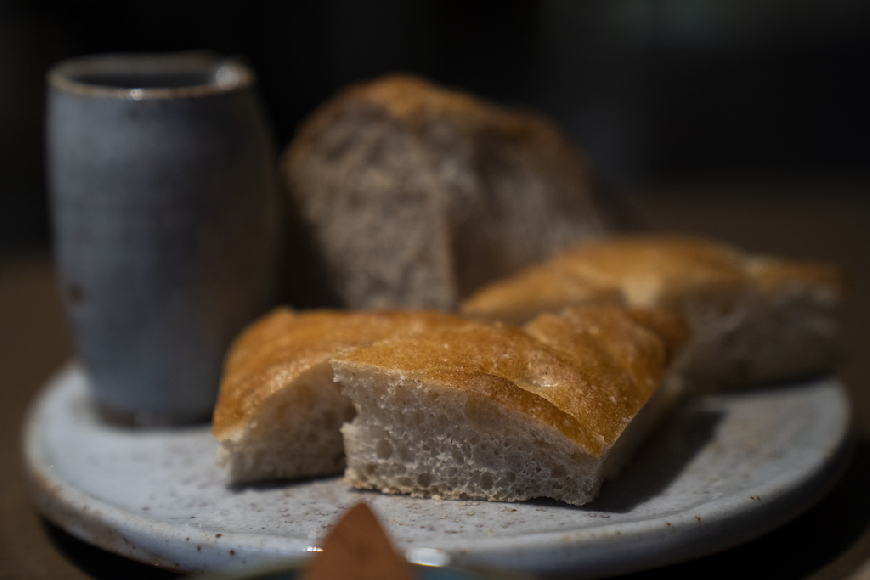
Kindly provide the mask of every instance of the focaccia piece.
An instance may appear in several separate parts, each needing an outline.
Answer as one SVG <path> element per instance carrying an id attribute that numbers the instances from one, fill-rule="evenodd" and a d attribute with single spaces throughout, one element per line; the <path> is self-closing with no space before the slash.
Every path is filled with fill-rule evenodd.
<path id="1" fill-rule="evenodd" d="M 358 488 L 436 498 L 514 501 L 545 497 L 581 506 L 593 499 L 605 477 L 614 473 L 679 393 L 659 386 L 667 371 L 670 354 L 679 348 L 677 334 L 671 333 L 667 343 L 655 330 L 658 320 L 673 329 L 681 326 L 672 314 L 663 312 L 638 323 L 624 309 L 572 309 L 562 315 L 544 315 L 524 328 L 481 322 L 390 339 L 335 356 L 331 362 L 336 378 L 356 407 L 356 417 L 343 427 L 347 460 L 345 481 Z"/>
<path id="2" fill-rule="evenodd" d="M 613 290 L 618 292 L 627 305 L 635 307 L 663 307 L 682 314 L 690 323 L 694 337 L 678 363 L 689 383 L 698 391 L 801 377 L 830 370 L 841 348 L 835 311 L 844 289 L 843 275 L 835 265 L 745 254 L 732 247 L 706 238 L 666 235 L 640 235 L 609 238 L 573 248 L 552 260 L 485 287 L 461 305 L 461 313 L 478 318 L 517 320 L 517 312 L 530 317 L 543 312 L 552 312 Z"/>
<path id="3" fill-rule="evenodd" d="M 610 221 L 587 159 L 556 126 L 540 115 L 502 107 L 469 94 L 406 75 L 391 75 L 343 89 L 305 120 L 281 159 L 291 204 L 315 251 L 299 257 L 325 278 L 325 286 L 336 299 L 339 306 L 347 308 L 397 307 L 454 310 L 460 301 L 482 285 L 551 256 L 558 250 L 608 232 Z"/>
<path id="4" fill-rule="evenodd" d="M 279 308 L 253 324 L 236 339 L 229 351 L 214 416 L 213 433 L 219 444 L 218 463 L 226 469 L 228 481 L 234 483 L 281 478 L 298 478 L 341 473 L 345 463 L 340 425 L 354 416 L 353 404 L 340 393 L 340 385 L 334 383 L 332 369 L 327 361 L 338 351 L 365 345 L 400 333 L 411 333 L 438 326 L 465 324 L 461 318 L 439 312 L 386 310 L 357 312 L 329 311 L 295 312 L 287 308 Z"/>

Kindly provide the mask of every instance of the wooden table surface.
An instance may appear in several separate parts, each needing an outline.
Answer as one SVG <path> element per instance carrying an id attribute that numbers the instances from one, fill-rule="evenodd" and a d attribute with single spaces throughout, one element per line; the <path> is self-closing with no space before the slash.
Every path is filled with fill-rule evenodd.
<path id="1" fill-rule="evenodd" d="M 842 479 L 817 505 L 779 529 L 735 549 L 666 568 L 635 574 L 631 578 L 692 578 L 757 577 L 829 579 L 836 578 L 870 578 L 870 331 L 870 182 L 866 180 L 771 180 L 702 180 L 651 186 L 626 192 L 639 220 L 655 229 L 709 234 L 751 250 L 790 256 L 830 260 L 843 265 L 850 280 L 850 294 L 843 310 L 843 326 L 849 353 L 838 373 L 852 397 L 857 435 L 853 456 Z M 73 354 L 73 346 L 55 286 L 54 268 L 47 248 L 0 254 L 0 390 L 5 398 L 0 414 L 0 578 L 163 578 L 172 574 L 110 554 L 78 540 L 42 519 L 31 504 L 24 481 L 21 457 L 21 422 L 26 409 L 46 380 Z"/>

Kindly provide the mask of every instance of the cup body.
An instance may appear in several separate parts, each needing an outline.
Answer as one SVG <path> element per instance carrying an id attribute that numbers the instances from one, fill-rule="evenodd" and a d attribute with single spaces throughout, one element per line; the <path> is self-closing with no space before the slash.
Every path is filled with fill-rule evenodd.
<path id="1" fill-rule="evenodd" d="M 55 250 L 62 295 L 72 326 L 77 352 L 91 382 L 94 398 L 105 417 L 140 426 L 176 425 L 210 419 L 218 389 L 223 358 L 232 338 L 243 326 L 271 306 L 273 299 L 278 220 L 274 146 L 253 86 L 253 75 L 245 66 L 202 53 L 144 55 L 104 55 L 66 61 L 50 70 L 47 121 L 47 165 Z"/>

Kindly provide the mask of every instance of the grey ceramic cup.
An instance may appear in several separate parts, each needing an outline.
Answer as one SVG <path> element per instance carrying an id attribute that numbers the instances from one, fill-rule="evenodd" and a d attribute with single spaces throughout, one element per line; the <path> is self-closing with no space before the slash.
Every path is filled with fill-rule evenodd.
<path id="1" fill-rule="evenodd" d="M 101 55 L 64 61 L 50 69 L 47 120 L 47 164 L 55 250 L 63 299 L 71 321 L 78 354 L 91 382 L 94 398 L 103 415 L 115 421 L 141 426 L 177 425 L 210 419 L 216 397 L 223 359 L 231 339 L 247 323 L 272 305 L 278 220 L 274 146 L 256 94 L 252 72 L 244 65 L 206 53 L 143 55 Z"/>

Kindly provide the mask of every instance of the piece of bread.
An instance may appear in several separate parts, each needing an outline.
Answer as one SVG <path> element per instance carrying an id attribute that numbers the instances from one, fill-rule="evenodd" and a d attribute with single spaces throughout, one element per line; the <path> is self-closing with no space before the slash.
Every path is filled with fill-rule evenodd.
<path id="1" fill-rule="evenodd" d="M 308 562 L 299 580 L 414 580 L 419 578 L 411 569 L 407 562 L 398 554 L 386 531 L 380 523 L 377 516 L 367 503 L 360 502 L 348 509 L 331 528 L 319 551 Z"/>
<path id="2" fill-rule="evenodd" d="M 331 362 L 336 378 L 357 409 L 355 418 L 343 427 L 348 462 L 344 479 L 353 487 L 436 498 L 514 501 L 545 497 L 577 505 L 592 501 L 605 477 L 614 474 L 679 393 L 661 385 L 671 356 L 688 332 L 672 314 L 664 312 L 636 316 L 616 308 L 572 309 L 560 315 L 543 315 L 522 328 L 496 323 L 472 323 L 393 338 L 335 356 Z"/>
<path id="3" fill-rule="evenodd" d="M 213 433 L 219 444 L 218 463 L 226 469 L 228 481 L 234 483 L 280 478 L 296 478 L 341 473 L 345 463 L 340 426 L 354 415 L 353 406 L 333 381 L 333 372 L 327 360 L 339 350 L 363 345 L 401 333 L 415 332 L 436 326 L 465 324 L 465 320 L 448 314 L 422 311 L 382 311 L 350 312 L 328 311 L 296 312 L 286 308 L 279 308 L 252 324 L 234 342 L 228 354 L 213 422 Z"/>
<path id="4" fill-rule="evenodd" d="M 840 349 L 836 312 L 843 290 L 842 273 L 833 265 L 744 254 L 727 245 L 704 238 L 662 235 L 640 235 L 608 238 L 571 249 L 552 260 L 485 287 L 463 303 L 460 310 L 468 316 L 517 322 L 543 312 L 549 312 L 590 299 L 600 301 L 615 290 L 630 307 L 666 307 L 686 317 L 693 329 L 693 339 L 677 363 L 693 388 L 700 391 L 714 388 L 788 379 L 828 371 L 836 360 Z"/>
<path id="5" fill-rule="evenodd" d="M 289 190 L 292 212 L 310 237 L 308 245 L 327 281 L 319 296 L 332 295 L 341 308 L 395 307 L 453 310 L 460 301 L 481 285 L 548 257 L 561 248 L 603 234 L 606 229 L 584 157 L 553 124 L 540 116 L 505 108 L 408 76 L 392 76 L 346 89 L 320 107 L 302 126 L 281 159 Z"/>

